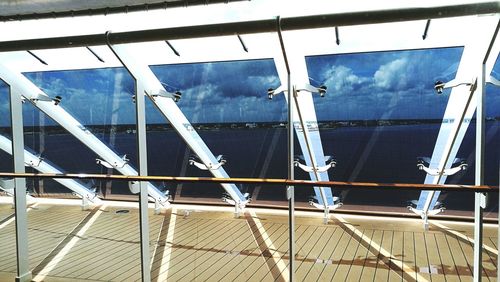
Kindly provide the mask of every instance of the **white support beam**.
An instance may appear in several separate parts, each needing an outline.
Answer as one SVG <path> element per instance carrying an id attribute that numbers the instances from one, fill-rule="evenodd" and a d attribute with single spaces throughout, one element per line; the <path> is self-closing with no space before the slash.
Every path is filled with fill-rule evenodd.
<path id="1" fill-rule="evenodd" d="M 477 20 L 473 28 L 481 31 L 468 38 L 468 44 L 465 45 L 460 64 L 458 68 L 456 77 L 454 80 L 458 86 L 452 88 L 439 133 L 435 145 L 429 166 L 440 172 L 436 175 L 427 175 L 424 184 L 444 184 L 447 178 L 443 173 L 452 166 L 468 127 L 476 109 L 477 101 L 476 91 L 472 91 L 471 84 L 475 82 L 478 76 L 477 67 L 473 67 L 483 60 L 486 53 L 495 28 L 498 21 L 498 17 L 486 17 Z M 424 219 L 424 226 L 428 227 L 427 220 L 428 216 L 439 213 L 442 209 L 436 208 L 437 201 L 440 194 L 440 191 L 423 191 L 420 195 L 416 208 L 409 208 L 414 212 L 419 215 Z M 486 72 L 490 73 L 493 67 L 494 63 L 488 62 L 486 65 Z M 500 43 L 496 45 L 493 51 L 498 53 Z"/>
<path id="2" fill-rule="evenodd" d="M 140 193 L 139 201 L 140 213 L 140 238 L 141 260 L 141 276 L 143 282 L 147 282 L 151 281 L 150 257 L 149 238 L 148 198 L 148 193 L 147 182 L 139 181 Z M 148 176 L 147 159 L 146 123 L 145 103 L 145 99 L 143 94 L 145 90 L 142 84 L 137 82 L 137 78 L 134 77 L 135 81 L 135 91 L 136 97 L 135 101 L 136 107 L 136 124 L 137 130 L 136 132 L 138 157 L 139 173 L 140 176 Z"/>
<path id="3" fill-rule="evenodd" d="M 161 83 L 151 70 L 149 66 L 135 59 L 135 57 L 129 45 L 110 45 L 113 51 L 130 73 L 137 79 L 137 83 L 141 86 L 145 93 L 175 129 L 187 144 L 197 155 L 201 161 L 209 170 L 215 177 L 222 178 L 228 178 L 229 176 L 222 166 L 213 166 L 219 162 L 198 134 L 174 101 L 174 97 L 171 93 L 167 92 Z M 244 208 L 248 200 L 234 184 L 220 184 L 230 196 L 232 201 L 228 201 L 235 205 L 235 216 L 239 216 L 240 211 Z"/>
<path id="4" fill-rule="evenodd" d="M 105 161 L 110 164 L 117 164 L 113 167 L 121 173 L 125 175 L 137 175 L 137 171 L 119 156 L 88 130 L 61 106 L 61 104 L 55 102 L 45 93 L 24 76 L 20 73 L 11 70 L 0 64 L 0 78 L 9 84 L 20 89 L 18 94 L 22 96 L 40 110 L 46 114 L 70 133 L 93 151 Z M 169 207 L 168 197 L 151 184 L 148 183 L 149 196 L 153 198 L 155 202 L 160 204 L 165 207 Z"/>
<path id="5" fill-rule="evenodd" d="M 492 53 L 496 55 L 490 55 L 500 30 L 500 17 L 498 17 L 496 26 L 485 50 L 483 60 L 477 64 L 476 69 L 478 73 L 478 84 L 477 95 L 476 126 L 475 167 L 475 185 L 484 185 L 485 144 L 485 136 L 486 126 L 485 122 L 486 114 L 486 110 L 485 106 L 487 77 L 490 77 L 491 70 L 486 68 L 489 60 L 496 61 L 499 52 Z M 486 194 L 482 193 L 475 193 L 474 224 L 474 251 L 473 278 L 475 282 L 482 281 L 482 272 L 483 268 L 482 263 L 483 235 L 483 211 L 486 207 Z"/>
<path id="6" fill-rule="evenodd" d="M 475 171 L 475 185 L 484 185 L 484 162 L 485 130 L 485 67 L 483 63 L 479 63 L 480 68 L 475 67 L 479 74 L 478 77 L 478 86 L 476 97 L 477 101 L 476 118 L 476 122 Z M 485 195 L 482 193 L 475 193 L 474 216 L 474 239 L 473 262 L 473 281 L 478 282 L 482 280 L 482 261 L 483 229 L 483 210 L 485 207 Z"/>
<path id="7" fill-rule="evenodd" d="M 329 181 L 328 171 L 319 172 L 318 167 L 325 167 L 325 158 L 316 116 L 315 107 L 309 85 L 309 78 L 304 55 L 300 53 L 298 47 L 299 38 L 294 38 L 297 42 L 293 41 L 289 43 L 291 51 L 289 51 L 289 61 L 293 74 L 291 77 L 292 85 L 299 86 L 300 93 L 294 97 L 294 95 L 290 96 L 296 101 L 291 103 L 293 120 L 299 120 L 294 123 L 295 131 L 307 166 L 312 167 L 312 169 L 309 173 L 311 179 L 319 181 Z M 336 209 L 342 205 L 333 194 L 331 188 L 327 187 L 314 187 L 315 195 L 318 202 L 312 204 L 316 207 L 324 210 L 324 222 L 327 223 L 329 219 L 329 211 Z M 288 96 L 287 90 L 283 86 L 283 82 L 288 80 L 284 61 L 279 54 L 276 54 L 274 59 L 282 85 L 274 92 L 283 91 L 285 94 L 285 99 L 288 100 Z"/>
<path id="8" fill-rule="evenodd" d="M 95 191 L 92 191 L 83 185 L 76 181 L 72 179 L 53 179 L 57 182 L 71 190 L 75 193 L 82 198 L 82 201 L 87 202 L 89 201 L 96 205 L 100 205 L 101 201 L 96 195 Z M 63 172 L 50 164 L 50 163 L 36 156 L 27 150 L 25 148 L 24 152 L 24 156 L 25 166 L 29 166 L 42 173 L 62 174 Z M 12 142 L 6 137 L 0 134 L 0 149 L 4 151 L 9 154 L 12 154 Z M 82 203 L 82 208 L 86 210 L 85 204 Z"/>
<path id="9" fill-rule="evenodd" d="M 30 270 L 29 259 L 28 232 L 28 224 L 26 196 L 26 178 L 14 178 L 14 200 L 15 216 L 16 240 L 17 274 L 15 280 L 20 282 L 31 281 L 32 275 Z M 15 173 L 25 173 L 24 162 L 24 141 L 23 124 L 22 101 L 18 88 L 6 81 L 3 81 L 9 85 L 10 105 L 10 113 L 12 137 L 13 166 Z"/>

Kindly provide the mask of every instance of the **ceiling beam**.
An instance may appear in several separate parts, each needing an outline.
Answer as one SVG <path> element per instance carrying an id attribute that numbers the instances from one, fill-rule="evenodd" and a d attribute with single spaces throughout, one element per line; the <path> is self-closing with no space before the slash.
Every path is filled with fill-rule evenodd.
<path id="1" fill-rule="evenodd" d="M 192 38 L 248 34 L 268 32 L 277 32 L 277 20 L 273 18 L 260 20 L 224 23 L 145 30 L 72 36 L 6 41 L 0 42 L 0 52 L 11 51 L 45 49 L 91 46 L 95 45 L 118 44 Z M 306 16 L 298 17 L 280 18 L 282 31 L 318 28 L 334 27 L 408 21 L 455 17 L 475 15 L 500 13 L 500 3 L 496 1 L 480 3 L 457 5 L 450 5 L 420 8 L 411 8 L 380 10 Z"/>

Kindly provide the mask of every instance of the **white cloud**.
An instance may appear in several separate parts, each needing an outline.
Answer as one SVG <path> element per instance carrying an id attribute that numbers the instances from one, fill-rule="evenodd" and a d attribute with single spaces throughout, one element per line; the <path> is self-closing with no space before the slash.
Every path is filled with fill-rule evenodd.
<path id="1" fill-rule="evenodd" d="M 384 89 L 391 89 L 398 90 L 402 89 L 406 87 L 408 83 L 407 70 L 408 60 L 405 58 L 400 58 L 383 65 L 375 72 L 374 77 L 374 81 L 376 86 Z"/>
<path id="2" fill-rule="evenodd" d="M 341 92 L 352 91 L 355 85 L 359 85 L 368 81 L 369 81 L 369 78 L 357 76 L 351 68 L 341 65 L 337 66 L 333 66 L 325 71 L 324 75 L 327 79 L 324 84 L 331 90 L 333 90 L 336 92 Z"/>

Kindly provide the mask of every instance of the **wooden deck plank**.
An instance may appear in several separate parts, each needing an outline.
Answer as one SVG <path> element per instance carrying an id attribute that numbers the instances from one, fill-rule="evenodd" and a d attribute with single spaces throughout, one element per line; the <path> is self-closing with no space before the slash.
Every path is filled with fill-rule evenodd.
<path id="1" fill-rule="evenodd" d="M 110 279 L 116 281 L 129 281 L 140 280 L 141 276 L 140 264 L 136 264 L 140 261 L 140 252 L 134 253 L 135 258 L 130 258 L 123 263 L 131 266 L 124 271 L 116 272 L 120 274 Z M 150 229 L 149 235 L 150 241 L 150 256 L 153 252 L 153 248 L 156 243 L 151 243 L 156 241 L 157 235 L 160 231 L 161 223 L 163 220 L 163 216 L 153 215 L 150 211 L 149 216 L 149 223 Z M 138 241 L 137 246 L 132 246 L 134 250 L 140 250 L 139 243 Z M 136 220 L 137 216 L 133 219 Z"/>
<path id="2" fill-rule="evenodd" d="M 256 278 L 261 281 L 264 280 L 285 280 L 284 277 L 288 277 L 288 259 L 284 259 L 288 252 L 288 240 L 289 230 L 287 225 L 281 224 L 279 231 L 269 236 L 269 245 L 273 245 L 275 248 L 274 250 L 270 250 L 271 257 L 266 258 L 268 272 L 264 275 L 257 273 L 249 277 L 250 281 Z M 264 268 L 262 272 L 264 274 Z"/>
<path id="3" fill-rule="evenodd" d="M 219 242 L 214 242 L 213 250 L 208 250 L 201 254 L 197 259 L 197 266 L 196 275 L 197 279 L 205 280 L 212 275 L 214 269 L 217 269 L 217 266 L 224 265 L 239 255 L 240 251 L 233 251 L 237 244 L 238 238 L 242 238 L 250 235 L 244 222 L 240 221 L 241 222 L 233 222 L 234 226 L 234 229 L 229 229 L 225 236 L 221 237 Z"/>
<path id="4" fill-rule="evenodd" d="M 473 251 L 473 247 L 470 242 L 462 240 L 459 239 L 461 238 L 456 237 L 459 243 L 459 245 L 461 249 L 464 254 L 464 256 L 471 271 L 473 271 L 473 256 L 474 258 Z M 483 281 L 490 281 L 490 280 L 483 266 L 483 274 L 482 272 L 483 277 Z M 485 260 L 484 253 L 483 251 L 483 253 L 483 265 Z"/>
<path id="5" fill-rule="evenodd" d="M 247 266 L 253 264 L 257 260 L 265 263 L 265 257 L 261 253 L 260 249 L 261 245 L 257 242 L 254 236 L 251 228 L 247 223 L 247 228 L 250 236 L 245 237 L 238 246 L 243 246 L 243 248 L 236 248 L 236 250 L 241 249 L 241 254 L 236 256 L 236 259 L 232 259 L 230 263 L 229 263 L 220 269 L 222 270 L 217 272 L 221 273 L 221 281 L 234 281 L 238 279 L 242 280 L 247 281 L 253 273 L 250 272 L 245 269 Z M 257 231 L 258 232 L 262 232 L 264 228 L 263 224 Z M 215 278 L 214 281 L 218 280 L 215 274 L 210 277 L 210 279 Z M 263 241 L 259 243 L 264 244 Z"/>
<path id="6" fill-rule="evenodd" d="M 439 258 L 441 265 L 441 271 L 444 276 L 446 281 L 460 281 L 457 269 L 455 266 L 455 262 L 451 253 L 450 248 L 444 234 L 440 232 L 433 233 L 429 233 L 427 240 L 429 244 L 428 247 L 429 251 L 429 255 L 432 263 L 432 256 L 436 255 L 440 257 Z M 431 236 L 434 237 L 434 244 L 432 244 L 431 240 Z M 431 250 L 434 246 L 435 252 Z"/>
<path id="7" fill-rule="evenodd" d="M 333 262 L 332 255 L 339 244 L 340 239 L 343 233 L 343 229 L 336 226 L 332 227 L 328 228 L 331 229 L 329 233 L 331 233 L 323 249 L 316 262 L 312 267 L 311 270 L 307 276 L 307 279 L 314 280 L 316 279 L 321 280 L 328 279 L 329 272 L 325 271 L 329 268 L 333 268 Z M 326 238 L 327 236 L 325 233 L 324 237 Z M 313 256 L 311 259 L 315 259 Z"/>
<path id="8" fill-rule="evenodd" d="M 362 274 L 365 264 L 366 260 L 370 253 L 368 249 L 360 243 L 360 244 L 354 256 L 354 258 L 347 275 L 346 281 L 361 281 L 360 278 Z M 369 229 L 364 232 L 363 236 L 368 239 L 368 246 L 370 246 L 372 237 L 375 230 Z"/>
<path id="9" fill-rule="evenodd" d="M 401 261 L 407 264 L 405 248 L 404 242 L 405 240 L 404 232 L 396 231 L 392 233 L 392 238 L 390 247 L 385 250 L 390 250 L 391 255 L 391 259 L 387 262 L 389 267 L 388 274 L 388 281 L 401 281 L 403 275 L 402 270 L 395 271 L 393 266 L 400 263 Z M 411 268 L 411 260 L 410 263 Z"/>
<path id="10" fill-rule="evenodd" d="M 416 268 L 416 262 L 415 245 L 414 234 L 415 233 L 407 231 L 403 233 L 403 255 L 404 253 L 403 260 L 407 266 L 408 265 L 409 269 L 405 269 L 405 272 L 410 275 L 413 279 L 417 280 L 416 274 L 418 270 Z"/>
<path id="11" fill-rule="evenodd" d="M 58 276 L 67 277 L 71 277 L 77 279 L 92 279 L 99 280 L 106 277 L 109 280 L 115 275 L 125 270 L 131 266 L 131 264 L 124 263 L 125 259 L 130 257 L 137 258 L 140 251 L 136 244 L 124 243 L 110 243 L 109 241 L 98 239 L 80 241 L 74 249 L 86 251 L 92 255 L 80 259 L 76 256 L 71 258 L 63 268 L 59 269 L 56 267 L 54 274 Z M 101 250 L 96 250 L 95 246 L 99 246 Z M 137 265 L 140 263 L 136 261 L 131 263 Z"/>
<path id="12" fill-rule="evenodd" d="M 195 233 L 193 233 L 197 228 L 202 227 L 206 224 L 209 225 L 211 222 L 207 221 L 200 226 L 200 220 L 195 218 L 188 218 L 182 215 L 182 213 L 176 210 L 175 217 L 176 215 L 175 227 L 174 225 L 175 231 L 174 235 L 171 239 L 171 242 L 161 242 L 166 245 L 164 246 L 170 253 L 170 258 L 172 257 L 172 253 L 176 250 L 179 252 L 183 251 L 181 247 L 189 243 L 190 237 L 195 238 Z M 164 263 L 168 263 L 168 268 L 162 271 L 162 261 L 156 262 L 156 267 L 154 262 L 151 272 L 157 274 L 157 276 L 152 278 L 154 279 L 168 271 L 171 265 L 172 259 L 169 259 L 169 261 Z M 161 260 L 164 258 L 159 258 Z"/>
<path id="13" fill-rule="evenodd" d="M 126 273 L 128 268 L 132 265 L 136 268 L 140 262 L 136 260 L 132 261 L 126 261 L 131 257 L 137 259 L 140 252 L 138 241 L 128 240 L 123 240 L 123 230 L 127 230 L 131 233 L 136 229 L 136 213 L 118 215 L 109 212 L 102 213 L 103 217 L 97 219 L 95 223 L 89 229 L 84 236 L 85 242 L 77 243 L 73 249 L 64 260 L 65 264 L 55 268 L 59 275 L 68 275 L 80 279 L 99 279 L 104 276 L 111 280 L 114 275 Z M 159 218 L 150 218 L 150 238 L 153 239 L 158 231 Z M 116 258 L 110 260 L 110 256 Z M 136 236 L 130 233 L 131 237 Z M 108 224 L 113 221 L 112 225 Z"/>
<path id="14" fill-rule="evenodd" d="M 240 270 L 238 274 L 235 275 L 235 279 L 240 280 L 244 278 L 248 279 L 253 276 L 257 272 L 260 276 L 264 276 L 270 271 L 266 264 L 268 257 L 266 257 L 265 252 L 269 252 L 268 256 L 272 250 L 268 250 L 266 244 L 266 239 L 263 235 L 262 241 L 256 241 L 258 247 L 254 250 L 253 254 L 253 258 L 249 260 L 247 266 Z M 282 224 L 264 223 L 266 224 L 262 224 L 262 229 L 258 232 L 266 233 L 268 237 L 272 235 L 276 232 L 278 232 Z"/>
<path id="15" fill-rule="evenodd" d="M 350 227 L 325 226 L 316 218 L 309 219 L 302 217 L 296 228 L 297 268 L 296 281 L 321 281 L 325 280 L 344 281 L 394 281 L 411 280 L 418 277 L 432 281 L 471 281 L 472 247 L 470 242 L 444 230 L 422 233 L 410 219 L 407 226 L 404 220 L 386 225 L 361 218 L 353 219 L 355 231 Z M 285 217 L 276 214 L 259 216 L 263 223 L 259 233 L 267 235 L 258 244 L 246 219 L 234 219 L 229 212 L 194 212 L 185 218 L 180 214 L 177 221 L 173 241 L 168 243 L 172 250 L 169 281 L 220 281 L 248 280 L 255 281 L 274 281 L 276 277 L 287 279 L 287 272 L 280 276 L 279 271 L 288 265 L 288 230 Z M 116 214 L 117 207 L 103 213 L 98 219 L 48 275 L 45 280 L 134 281 L 140 280 L 140 256 L 138 222 L 138 209 L 129 207 L 130 214 Z M 42 266 L 51 258 L 47 257 L 57 245 L 71 237 L 71 232 L 89 213 L 81 211 L 79 206 L 63 206 L 41 205 L 39 209 L 28 212 L 30 261 L 33 266 L 43 261 Z M 15 224 L 9 224 L 0 230 L 0 273 L 15 273 Z M 491 250 L 497 247 L 496 231 L 490 227 L 489 233 L 485 233 L 484 244 L 491 248 L 483 252 L 484 281 L 496 281 L 496 257 Z M 164 217 L 150 214 L 150 253 L 163 242 L 157 242 Z M 471 236 L 471 225 L 447 222 L 443 226 L 450 226 Z M 439 269 L 438 274 L 426 274 L 419 270 L 430 266 Z M 401 265 L 412 278 L 407 275 L 402 278 L 400 273 Z M 262 253 L 271 243 L 275 247 L 267 250 L 267 254 Z M 0 206 L 0 216 L 6 209 Z M 160 266 L 159 261 L 154 263 L 156 269 Z M 276 261 L 281 262 L 280 267 L 276 267 Z"/>
<path id="16" fill-rule="evenodd" d="M 380 247 L 372 252 L 367 252 L 365 259 L 363 263 L 363 267 L 361 275 L 359 281 L 374 281 L 376 269 L 378 265 L 378 258 L 380 251 Z M 381 246 L 382 242 L 383 230 L 373 230 L 372 236 L 371 238 L 371 242 Z"/>
<path id="17" fill-rule="evenodd" d="M 472 272 L 468 264 L 459 242 L 456 237 L 457 236 L 445 234 L 445 237 L 447 241 L 451 255 L 455 264 L 457 271 L 461 280 L 469 280 L 472 276 Z"/>
<path id="18" fill-rule="evenodd" d="M 491 247 L 498 250 L 498 238 L 496 237 L 487 237 L 490 243 L 489 244 Z"/>
<path id="19" fill-rule="evenodd" d="M 298 253 L 301 259 L 297 261 L 296 266 L 296 276 L 298 281 L 304 281 L 309 270 L 313 263 L 308 259 L 313 259 L 313 255 L 310 254 L 315 245 L 319 243 L 321 238 L 327 229 L 327 226 L 317 226 L 315 227 L 310 227 L 310 229 L 314 229 L 309 239 L 305 241 L 299 249 Z"/>
<path id="20" fill-rule="evenodd" d="M 197 250 L 206 248 L 210 245 L 212 241 L 220 237 L 224 237 L 225 229 L 216 227 L 223 222 L 219 220 L 205 220 L 199 219 L 198 221 L 197 228 L 188 232 L 183 236 L 174 238 L 175 246 L 171 254 L 170 266 L 168 272 L 168 277 L 173 280 L 175 280 L 174 276 L 180 274 L 175 274 L 178 272 L 187 274 L 186 279 L 191 281 L 195 278 L 196 260 L 198 254 Z"/>
<path id="21" fill-rule="evenodd" d="M 348 244 L 352 239 L 350 230 L 349 232 L 343 229 L 344 228 L 337 227 L 337 231 L 335 233 L 335 237 L 337 240 L 337 244 L 334 249 L 333 248 L 327 258 L 332 263 L 324 265 L 327 266 L 323 270 L 321 274 L 321 280 L 329 280 L 334 279 L 335 274 L 341 263 L 345 263 L 343 262 L 342 257 L 346 250 Z M 314 264 L 314 257 L 310 257 L 313 261 Z"/>
<path id="22" fill-rule="evenodd" d="M 345 263 L 344 256 L 352 240 L 353 242 L 352 236 L 352 232 L 349 230 L 341 229 L 341 232 L 338 246 L 333 252 L 330 257 L 330 260 L 332 260 L 332 264 L 327 266 L 323 273 L 323 278 L 328 280 L 331 279 L 336 279 L 336 275 L 341 265 Z"/>
<path id="23" fill-rule="evenodd" d="M 94 261 L 96 256 L 100 256 L 102 254 L 107 254 L 107 252 L 111 252 L 115 253 L 120 251 L 123 245 L 127 245 L 127 241 L 116 241 L 107 235 L 106 230 L 104 230 L 97 237 L 95 232 L 93 237 L 87 235 L 83 237 L 84 240 L 79 241 L 65 258 L 53 271 L 59 275 L 76 274 L 80 271 L 84 273 L 88 271 L 88 269 L 95 270 L 97 269 L 88 263 Z M 117 228 L 122 228 L 118 222 L 109 227 L 110 229 Z M 78 266 L 78 271 L 73 267 Z M 97 268 L 101 267 L 104 265 L 100 264 Z M 91 226 L 91 231 L 95 226 Z M 91 241 L 94 244 L 90 244 Z M 98 217 L 97 221 L 99 221 Z"/>
<path id="24" fill-rule="evenodd" d="M 309 253 L 308 260 L 310 263 L 309 267 L 304 275 L 305 279 L 310 281 L 314 281 L 318 280 L 324 268 L 328 264 L 332 265 L 330 261 L 330 256 L 333 251 L 338 240 L 336 242 L 334 238 L 340 238 L 342 231 L 341 229 L 338 233 L 338 228 L 333 228 L 328 226 L 325 230 L 318 242 L 313 246 Z"/>
<path id="25" fill-rule="evenodd" d="M 415 257 L 415 271 L 421 276 L 428 281 L 432 280 L 430 272 L 431 271 L 431 267 L 429 262 L 427 246 L 425 242 L 424 233 L 422 232 L 413 232 Z"/>
<path id="26" fill-rule="evenodd" d="M 296 271 L 297 273 L 301 272 L 300 266 L 305 258 L 306 260 L 310 249 L 311 243 L 317 239 L 315 234 L 320 226 L 314 225 L 300 225 L 305 229 L 300 236 L 297 237 L 296 244 Z M 321 233 L 325 231 L 325 228 L 320 230 Z"/>
<path id="27" fill-rule="evenodd" d="M 491 281 L 496 281 L 497 279 L 497 257 L 493 252 L 489 251 L 491 247 L 489 237 L 483 237 L 483 246 L 489 246 L 488 250 L 487 250 L 483 247 L 482 255 L 483 259 L 482 265 L 484 270 L 488 277 Z M 472 249 L 473 248 L 473 244 L 471 244 Z"/>
<path id="28" fill-rule="evenodd" d="M 214 223 L 210 220 L 190 219 L 181 219 L 176 221 L 178 225 L 179 230 L 177 230 L 173 239 L 173 245 L 171 245 L 171 252 L 169 265 L 169 269 L 164 270 L 170 274 L 170 271 L 175 269 L 175 266 L 180 263 L 183 263 L 183 260 L 191 255 L 190 249 L 194 248 L 199 239 L 198 236 L 198 232 L 205 232 L 210 230 L 210 226 Z"/>
<path id="29" fill-rule="evenodd" d="M 388 267 L 388 263 L 390 263 L 390 261 L 384 261 L 383 257 L 378 255 L 377 260 L 377 264 L 375 270 L 374 280 L 372 281 L 388 281 L 389 277 L 390 268 Z M 381 250 L 382 248 L 386 250 L 387 250 L 393 254 L 392 249 L 392 243 L 394 232 L 391 230 L 383 230 L 382 233 L 381 241 L 379 242 Z"/>
<path id="30" fill-rule="evenodd" d="M 11 204 L 0 204 L 0 222 L 5 219 L 9 217 L 14 215 L 14 209 L 13 209 Z"/>
<path id="31" fill-rule="evenodd" d="M 234 271 L 247 264 L 250 257 L 246 255 L 251 253 L 250 249 L 255 249 L 257 245 L 251 233 L 251 231 L 247 224 L 244 224 L 244 232 L 242 236 L 231 236 L 232 242 L 224 256 L 220 261 L 216 262 L 217 264 L 212 263 L 206 271 L 206 277 L 208 281 L 214 281 L 220 279 L 221 277 L 226 278 L 222 280 L 225 280 L 229 281 L 233 279 L 232 275 Z M 244 279 L 247 277 L 243 277 Z"/>
<path id="32" fill-rule="evenodd" d="M 186 272 L 181 269 L 176 272 L 170 272 L 169 278 L 173 280 L 185 280 L 189 276 L 194 275 L 196 280 L 204 280 L 203 276 L 199 276 L 206 270 L 208 260 L 220 260 L 225 254 L 225 250 L 232 240 L 231 236 L 227 236 L 230 234 L 237 234 L 237 236 L 243 235 L 240 231 L 240 223 L 235 221 L 230 221 L 225 224 L 221 224 L 213 228 L 219 228 L 225 230 L 225 232 L 221 234 L 215 233 L 207 234 L 208 236 L 199 241 L 203 247 L 195 250 L 194 264 L 195 266 L 194 273 L 190 273 Z"/>
<path id="33" fill-rule="evenodd" d="M 341 259 L 341 262 L 338 267 L 334 275 L 333 279 L 337 280 L 338 281 L 346 281 L 347 275 L 348 275 L 350 270 L 351 270 L 352 264 L 355 258 L 355 255 L 357 251 L 361 247 L 361 242 L 355 239 L 352 235 L 352 233 L 349 234 L 351 238 L 348 243 L 346 247 L 345 251 Z M 362 231 L 364 235 L 365 230 L 360 230 Z"/>

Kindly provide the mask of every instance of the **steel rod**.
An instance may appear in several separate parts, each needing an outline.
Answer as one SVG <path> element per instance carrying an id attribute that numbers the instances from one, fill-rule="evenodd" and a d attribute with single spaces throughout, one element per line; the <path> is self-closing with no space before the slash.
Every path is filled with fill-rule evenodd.
<path id="1" fill-rule="evenodd" d="M 292 105 L 292 86 L 291 71 L 282 34 L 281 22 L 281 18 L 277 17 L 276 21 L 277 25 L 277 32 L 285 65 L 287 74 L 287 92 L 288 98 L 287 119 L 288 123 L 287 138 L 287 162 L 288 180 L 294 180 L 294 129 L 293 122 L 294 124 Z M 288 217 L 289 225 L 289 255 L 290 259 L 289 268 L 289 281 L 295 281 L 295 216 L 295 200 L 294 193 L 295 187 L 290 184 L 287 188 L 288 211 L 289 211 Z"/>
<path id="2" fill-rule="evenodd" d="M 395 22 L 444 18 L 496 13 L 500 13 L 500 6 L 497 1 L 489 2 L 455 5 L 449 5 L 430 7 L 421 7 L 365 11 L 282 18 L 281 23 L 282 31 L 286 31 L 317 28 L 334 27 Z M 111 33 L 109 35 L 109 44 L 117 44 L 195 38 L 219 36 L 228 36 L 238 34 L 246 34 L 272 32 L 276 32 L 276 18 L 259 20 L 178 27 Z M 75 47 L 82 47 L 107 44 L 107 38 L 104 33 L 96 34 L 20 40 L 6 41 L 0 42 L 0 52 L 9 51 L 30 50 Z"/>

